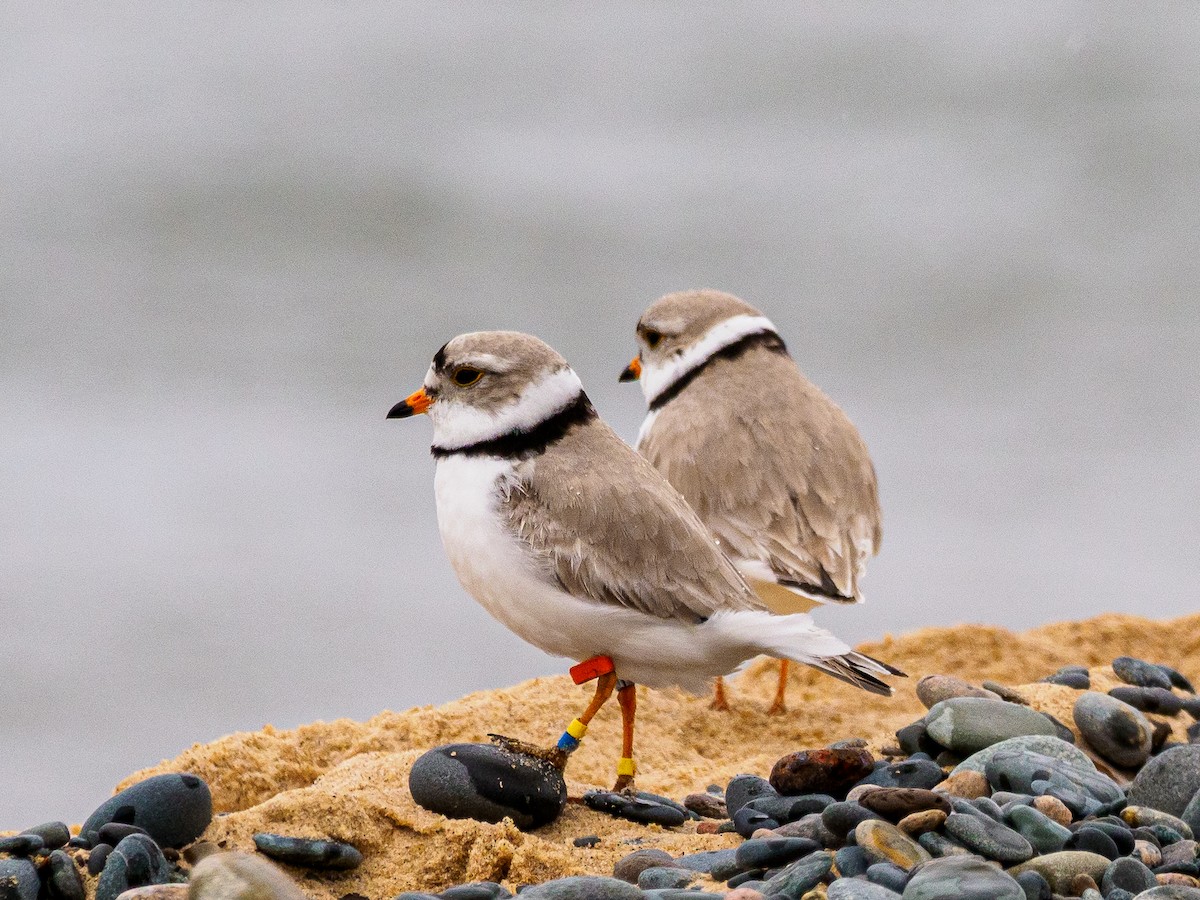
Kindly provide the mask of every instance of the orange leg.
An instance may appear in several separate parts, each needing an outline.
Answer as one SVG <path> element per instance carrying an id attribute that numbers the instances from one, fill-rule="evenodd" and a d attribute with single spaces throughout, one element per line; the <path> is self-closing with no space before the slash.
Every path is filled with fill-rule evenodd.
<path id="1" fill-rule="evenodd" d="M 768 711 L 768 715 L 784 715 L 787 711 L 785 700 L 786 687 L 788 682 L 789 668 L 790 661 L 785 659 L 780 661 L 780 676 L 775 697 L 772 705 Z"/>
<path id="2" fill-rule="evenodd" d="M 548 748 L 540 748 L 521 741 L 494 734 L 488 734 L 494 743 L 510 751 L 547 760 L 557 768 L 563 769 L 570 755 L 578 746 L 587 729 L 588 725 L 612 694 L 618 679 L 613 671 L 599 675 L 594 696 L 586 709 L 579 718 L 570 724 L 555 746 Z"/>
<path id="3" fill-rule="evenodd" d="M 620 682 L 617 691 L 618 700 L 622 715 L 622 757 L 618 766 L 618 776 L 613 789 L 617 792 L 633 793 L 634 789 L 634 780 L 636 769 L 633 758 L 634 724 L 637 704 L 636 685 L 629 682 Z"/>
<path id="4" fill-rule="evenodd" d="M 727 699 L 723 677 L 717 676 L 715 680 L 714 689 L 714 695 L 709 707 L 714 710 L 721 711 L 729 711 L 730 707 Z"/>

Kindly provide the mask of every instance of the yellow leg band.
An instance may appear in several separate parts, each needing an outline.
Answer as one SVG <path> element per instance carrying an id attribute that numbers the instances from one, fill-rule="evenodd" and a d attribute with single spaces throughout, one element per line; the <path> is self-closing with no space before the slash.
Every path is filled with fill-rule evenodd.
<path id="1" fill-rule="evenodd" d="M 567 733 L 576 739 L 582 739 L 588 731 L 588 726 L 578 719 L 573 719 L 566 728 Z"/>
<path id="2" fill-rule="evenodd" d="M 617 774 L 623 776 L 634 776 L 636 773 L 636 766 L 635 761 L 631 758 L 623 758 L 618 759 Z"/>

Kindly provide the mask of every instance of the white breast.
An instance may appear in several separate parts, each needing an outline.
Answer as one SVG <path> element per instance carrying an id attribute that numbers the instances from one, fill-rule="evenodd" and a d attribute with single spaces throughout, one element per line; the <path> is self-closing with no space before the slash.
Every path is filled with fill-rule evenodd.
<path id="1" fill-rule="evenodd" d="M 602 651 L 593 649 L 598 615 L 601 609 L 565 594 L 539 565 L 531 550 L 514 535 L 502 516 L 499 505 L 509 490 L 519 489 L 512 461 L 485 457 L 451 456 L 438 460 L 435 481 L 438 521 L 445 551 L 462 586 L 501 623 L 527 641 L 551 654 L 581 659 Z"/>

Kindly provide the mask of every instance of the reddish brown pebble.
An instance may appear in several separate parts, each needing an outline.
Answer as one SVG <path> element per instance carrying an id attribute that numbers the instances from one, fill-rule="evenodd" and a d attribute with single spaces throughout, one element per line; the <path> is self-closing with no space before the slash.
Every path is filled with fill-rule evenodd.
<path id="1" fill-rule="evenodd" d="M 1048 795 L 1035 797 L 1033 805 L 1037 810 L 1064 827 L 1069 826 L 1072 820 L 1072 814 L 1062 801 Z"/>
<path id="2" fill-rule="evenodd" d="M 946 794 L 965 799 L 974 799 L 990 796 L 990 787 L 986 777 L 982 773 L 971 770 L 963 770 L 951 775 L 932 790 L 938 793 Z"/>
<path id="3" fill-rule="evenodd" d="M 780 794 L 789 795 L 813 793 L 841 794 L 849 787 L 870 773 L 873 769 L 874 759 L 871 753 L 862 749 L 846 748 L 799 751 L 786 755 L 775 763 L 769 778 L 770 783 Z"/>
<path id="4" fill-rule="evenodd" d="M 1085 873 L 1081 873 L 1074 876 L 1070 882 L 1070 892 L 1072 896 L 1081 896 L 1085 890 L 1100 890 L 1097 882 L 1089 875 Z"/>
<path id="5" fill-rule="evenodd" d="M 909 814 L 929 809 L 940 810 L 948 814 L 952 808 L 945 796 L 926 789 L 910 788 L 884 788 L 880 790 L 867 793 L 858 798 L 858 803 L 865 808 L 877 813 L 894 822 L 898 821 Z"/>
<path id="6" fill-rule="evenodd" d="M 696 834 L 714 834 L 718 833 L 719 823 L 712 821 L 701 821 L 696 826 Z"/>

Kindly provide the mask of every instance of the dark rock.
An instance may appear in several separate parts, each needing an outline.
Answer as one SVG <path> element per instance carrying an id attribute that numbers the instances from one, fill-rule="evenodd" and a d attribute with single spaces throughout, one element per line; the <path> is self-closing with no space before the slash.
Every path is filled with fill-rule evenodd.
<path id="1" fill-rule="evenodd" d="M 678 889 L 685 888 L 699 877 L 699 873 L 672 865 L 665 867 L 651 867 L 643 870 L 639 875 L 637 883 L 641 889 Z M 445 896 L 443 892 L 443 900 L 449 900 Z"/>
<path id="2" fill-rule="evenodd" d="M 844 796 L 847 789 L 873 771 L 874 758 L 868 751 L 856 748 L 840 748 L 799 751 L 783 757 L 775 763 L 770 776 L 770 785 L 779 793 L 787 795 L 823 793 L 835 796 Z"/>
<path id="3" fill-rule="evenodd" d="M 848 846 L 837 850 L 835 854 L 835 865 L 842 878 L 850 878 L 860 875 L 865 875 L 867 868 L 872 864 L 872 860 L 864 849 L 858 846 Z"/>
<path id="4" fill-rule="evenodd" d="M 95 842 L 101 826 L 113 822 L 135 825 L 143 829 L 162 847 L 182 847 L 199 838 L 212 820 L 212 802 L 209 788 L 202 779 L 187 773 L 156 775 L 132 785 L 106 801 L 89 816 L 80 832 Z"/>
<path id="5" fill-rule="evenodd" d="M 814 840 L 798 838 L 751 839 L 744 842 L 735 852 L 735 861 L 742 870 L 769 869 L 784 865 L 821 849 L 820 845 Z"/>
<path id="6" fill-rule="evenodd" d="M 1034 856 L 1034 848 L 1020 833 L 988 817 L 976 817 L 953 813 L 947 819 L 944 826 L 947 833 L 958 841 L 986 858 L 995 860 L 1007 865 L 1024 862 Z"/>
<path id="7" fill-rule="evenodd" d="M 932 757 L 937 755 L 943 748 L 928 736 L 925 722 L 922 718 L 895 732 L 900 749 L 907 755 L 911 757 L 914 753 L 923 752 Z"/>
<path id="8" fill-rule="evenodd" d="M 1197 856 L 1197 844 L 1195 840 L 1187 839 L 1173 843 L 1162 850 L 1162 865 L 1176 865 L 1182 863 L 1195 863 Z"/>
<path id="9" fill-rule="evenodd" d="M 727 819 L 729 814 L 725 800 L 706 792 L 688 794 L 684 799 L 683 804 L 685 808 L 705 818 L 718 819 Z"/>
<path id="10" fill-rule="evenodd" d="M 132 834 L 139 834 L 150 835 L 146 830 L 138 826 L 122 823 L 112 822 L 99 827 L 97 834 L 98 842 L 116 846 L 122 840 Z"/>
<path id="11" fill-rule="evenodd" d="M 910 878 L 903 893 L 904 900 L 1025 900 L 1025 893 L 1020 884 L 1011 876 L 978 858 L 967 856 L 948 856 L 933 860 L 917 868 Z"/>
<path id="12" fill-rule="evenodd" d="M 1191 694 L 1196 694 L 1196 691 L 1189 680 L 1181 673 L 1173 668 L 1163 664 L 1158 664 L 1158 668 L 1162 670 L 1167 676 L 1173 687 L 1177 688 Z"/>
<path id="13" fill-rule="evenodd" d="M 917 842 L 935 858 L 956 855 L 974 855 L 971 851 L 956 841 L 938 832 L 927 832 L 918 836 Z"/>
<path id="14" fill-rule="evenodd" d="M 37 900 L 40 887 L 40 882 L 37 871 L 33 863 L 24 858 L 11 858 L 9 859 L 0 859 L 0 900 Z"/>
<path id="15" fill-rule="evenodd" d="M 109 845 L 103 844 L 98 844 L 90 850 L 88 858 L 87 869 L 89 874 L 94 876 L 100 874 L 104 867 L 107 859 L 113 848 Z"/>
<path id="16" fill-rule="evenodd" d="M 148 885 L 166 883 L 170 876 L 170 867 L 157 844 L 148 835 L 134 834 L 126 837 L 108 854 L 96 886 L 95 900 L 114 900 L 127 890 Z"/>
<path id="17" fill-rule="evenodd" d="M 833 854 L 827 851 L 819 851 L 790 864 L 768 880 L 761 891 L 767 898 L 777 894 L 798 898 L 824 879 L 832 871 L 833 861 Z"/>
<path id="18" fill-rule="evenodd" d="M 1085 827 L 1102 831 L 1112 839 L 1116 847 L 1119 856 L 1126 856 L 1132 854 L 1135 848 L 1135 838 L 1130 828 L 1122 822 L 1117 824 L 1106 821 L 1097 820 L 1087 822 Z"/>
<path id="19" fill-rule="evenodd" d="M 598 835 L 587 835 L 573 839 L 573 846 L 580 848 L 593 848 L 600 844 L 601 840 Z"/>
<path id="20" fill-rule="evenodd" d="M 940 744 L 958 753 L 971 754 L 1010 738 L 1034 734 L 1056 736 L 1057 732 L 1053 725 L 1044 715 L 1030 708 L 1005 701 L 971 697 L 961 697 L 940 702 L 930 709 L 926 717 L 926 726 L 929 735 Z"/>
<path id="21" fill-rule="evenodd" d="M 1060 685 L 1083 690 L 1090 689 L 1090 676 L 1087 669 L 1082 667 L 1064 667 L 1057 672 L 1042 679 L 1042 682 Z"/>
<path id="22" fill-rule="evenodd" d="M 618 879 L 594 876 L 573 876 L 552 880 L 529 888 L 519 893 L 523 900 L 644 900 L 644 895 L 640 888 Z"/>
<path id="23" fill-rule="evenodd" d="M 746 806 L 736 812 L 732 819 L 735 831 L 744 838 L 749 838 L 760 829 L 774 829 L 779 827 L 781 823 L 766 814 L 751 807 Z"/>
<path id="24" fill-rule="evenodd" d="M 821 822 L 828 831 L 839 839 L 844 839 L 847 833 L 851 832 L 862 822 L 874 819 L 882 820 L 881 816 L 852 801 L 841 801 L 829 805 L 821 814 Z"/>
<path id="25" fill-rule="evenodd" d="M 1152 807 L 1179 817 L 1191 799 L 1200 789 L 1200 744 L 1190 744 L 1169 749 L 1149 760 L 1138 773 L 1129 788 L 1128 796 L 1130 804 Z"/>
<path id="26" fill-rule="evenodd" d="M 807 810 L 795 816 L 791 814 L 794 798 L 776 795 L 757 797 L 737 811 L 742 814 L 753 811 L 761 813 L 781 824 L 792 820 L 800 815 L 806 814 Z"/>
<path id="27" fill-rule="evenodd" d="M 718 850 L 704 851 L 684 855 L 675 859 L 675 864 L 693 871 L 709 874 L 715 881 L 725 881 L 741 870 L 736 861 L 736 847 Z"/>
<path id="28" fill-rule="evenodd" d="M 1020 874 L 1016 879 L 1024 892 L 1026 900 L 1051 900 L 1052 892 L 1049 884 L 1043 876 L 1036 872 L 1028 871 Z"/>
<path id="29" fill-rule="evenodd" d="M 69 839 L 67 846 L 72 848 L 90 850 L 93 846 L 94 842 L 85 836 L 81 835 L 75 835 Z"/>
<path id="30" fill-rule="evenodd" d="M 1149 758 L 1152 741 L 1153 728 L 1143 714 L 1128 704 L 1114 697 L 1089 690 L 1078 697 L 1073 710 L 1074 721 L 1083 736 L 1096 752 L 1114 764 L 1128 768 L 1139 768 Z"/>
<path id="31" fill-rule="evenodd" d="M 1154 687 L 1149 688 L 1132 686 L 1121 686 L 1108 690 L 1109 695 L 1141 711 L 1171 716 L 1183 710 L 1183 702 L 1178 696 L 1166 689 Z"/>
<path id="32" fill-rule="evenodd" d="M 362 854 L 349 843 L 336 841 L 299 838 L 270 833 L 257 833 L 252 836 L 256 847 L 264 855 L 285 863 L 307 868 L 337 870 L 347 870 L 357 868 L 362 862 Z"/>
<path id="33" fill-rule="evenodd" d="M 649 868 L 677 865 L 674 859 L 668 852 L 655 848 L 638 849 L 614 863 L 613 877 L 631 884 L 637 884 L 641 872 Z"/>
<path id="34" fill-rule="evenodd" d="M 1003 822 L 1004 818 L 1004 814 L 998 804 L 988 797 L 980 797 L 969 800 L 970 804 L 989 818 L 997 822 Z"/>
<path id="35" fill-rule="evenodd" d="M 786 798 L 792 802 L 787 814 L 787 821 L 794 821 L 812 813 L 821 813 L 826 807 L 835 802 L 835 798 L 827 794 L 809 794 L 807 795 L 798 795 Z"/>
<path id="36" fill-rule="evenodd" d="M 409 787 L 414 800 L 424 808 L 451 818 L 469 818 L 490 822 L 499 822 L 508 816 L 521 829 L 535 828 L 555 820 L 566 804 L 566 786 L 561 772 L 546 761 L 489 744 L 462 743 L 441 746 L 424 753 L 414 764 L 409 775 Z"/>
<path id="37" fill-rule="evenodd" d="M 48 850 L 53 850 L 67 845 L 71 838 L 69 828 L 65 823 L 56 821 L 46 823 L 26 829 L 21 833 L 36 835 L 42 839 L 44 848 Z"/>
<path id="38" fill-rule="evenodd" d="M 82 878 L 72 856 L 60 849 L 56 849 L 49 854 L 46 872 L 46 884 L 50 897 L 54 900 L 85 900 L 85 890 Z"/>
<path id="39" fill-rule="evenodd" d="M 932 809 L 950 813 L 950 804 L 945 796 L 928 789 L 912 788 L 882 788 L 862 795 L 857 802 L 862 806 L 894 822 L 912 813 Z"/>
<path id="40" fill-rule="evenodd" d="M 779 797 L 778 792 L 771 783 L 757 775 L 739 774 L 730 780 L 727 786 L 725 794 L 725 802 L 728 817 L 732 818 L 733 814 L 753 800 L 764 797 Z"/>
<path id="41" fill-rule="evenodd" d="M 0 852 L 22 857 L 34 855 L 43 849 L 44 843 L 39 835 L 27 833 L 6 837 L 0 837 Z"/>
<path id="42" fill-rule="evenodd" d="M 866 872 L 866 878 L 870 882 L 886 888 L 898 894 L 903 892 L 909 878 L 908 872 L 898 866 L 891 863 L 884 862 L 871 865 Z"/>
<path id="43" fill-rule="evenodd" d="M 937 763 L 927 760 L 911 760 L 911 759 L 876 769 L 859 781 L 859 784 L 875 784 L 883 787 L 931 789 L 945 779 L 945 774 Z"/>
<path id="44" fill-rule="evenodd" d="M 761 871 L 753 870 L 752 871 L 742 872 L 728 879 L 726 886 L 729 890 L 745 885 L 762 884 L 762 878 L 765 873 Z"/>
<path id="45" fill-rule="evenodd" d="M 1072 785 L 1059 783 L 1047 780 L 1034 780 L 1031 787 L 1040 796 L 1050 796 L 1058 800 L 1071 811 L 1073 817 L 1077 819 L 1098 814 L 1103 805 L 1099 801 Z"/>
<path id="46" fill-rule="evenodd" d="M 1107 834 L 1097 828 L 1081 827 L 1066 842 L 1063 849 L 1068 850 L 1079 850 L 1099 854 L 1111 860 L 1117 859 L 1120 855 L 1113 839 Z"/>
<path id="47" fill-rule="evenodd" d="M 1114 673 L 1118 678 L 1127 683 L 1144 687 L 1158 687 L 1169 690 L 1172 686 L 1170 677 L 1158 666 L 1136 658 L 1127 656 L 1122 656 L 1113 660 L 1112 666 Z"/>
<path id="48" fill-rule="evenodd" d="M 675 826 L 689 820 L 691 816 L 685 807 L 669 798 L 644 791 L 639 791 L 632 795 L 621 793 L 602 791 L 585 792 L 584 803 L 594 810 L 605 812 L 640 823 L 654 823 L 665 826 Z"/>

